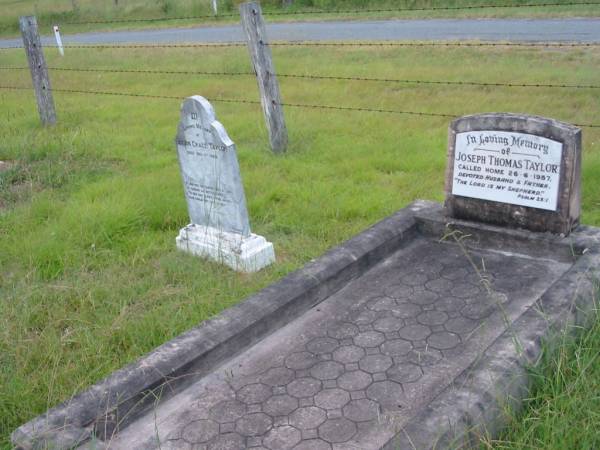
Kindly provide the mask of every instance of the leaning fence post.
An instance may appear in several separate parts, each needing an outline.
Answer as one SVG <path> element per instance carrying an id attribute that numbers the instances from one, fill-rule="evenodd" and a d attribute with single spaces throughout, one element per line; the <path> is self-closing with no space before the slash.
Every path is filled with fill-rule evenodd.
<path id="1" fill-rule="evenodd" d="M 274 152 L 285 152 L 287 145 L 288 139 L 279 87 L 275 72 L 270 49 L 268 43 L 260 6 L 255 2 L 240 4 L 240 13 L 242 25 L 248 39 L 248 47 L 258 82 L 262 106 L 268 130 L 271 147 Z"/>
<path id="2" fill-rule="evenodd" d="M 19 20 L 24 46 L 28 60 L 40 118 L 43 125 L 52 125 L 56 124 L 56 115 L 49 77 L 38 30 L 37 21 L 35 16 L 22 16 Z"/>

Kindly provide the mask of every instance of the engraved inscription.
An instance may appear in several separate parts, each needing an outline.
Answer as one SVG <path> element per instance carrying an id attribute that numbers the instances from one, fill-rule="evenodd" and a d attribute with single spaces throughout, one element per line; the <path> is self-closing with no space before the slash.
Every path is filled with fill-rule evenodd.
<path id="1" fill-rule="evenodd" d="M 454 173 L 452 194 L 463 196 L 555 211 L 557 206 L 563 144 L 540 136 L 523 133 L 488 130 L 457 133 L 454 160 Z"/>
<path id="2" fill-rule="evenodd" d="M 220 123 L 216 120 L 212 106 L 203 97 L 196 96 L 186 99 L 183 105 L 181 117 L 175 142 L 177 147 L 185 194 L 192 223 L 246 236 L 250 235 L 250 230 L 243 189 L 235 146 Z"/>
<path id="3" fill-rule="evenodd" d="M 185 182 L 186 196 L 191 199 L 194 200 L 212 204 L 219 207 L 224 206 L 233 202 L 231 198 L 231 190 L 223 189 L 219 187 L 202 185 L 189 178 L 186 177 Z"/>

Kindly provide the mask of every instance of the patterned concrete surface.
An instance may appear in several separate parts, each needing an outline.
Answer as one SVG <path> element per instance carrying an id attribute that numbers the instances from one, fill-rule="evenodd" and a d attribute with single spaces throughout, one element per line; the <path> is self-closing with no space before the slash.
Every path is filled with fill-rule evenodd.
<path id="1" fill-rule="evenodd" d="M 154 410 L 114 436 L 108 445 L 116 449 L 282 449 L 376 449 L 382 446 L 475 360 L 548 286 L 548 280 L 557 279 L 570 265 L 551 260 L 491 252 L 471 253 L 468 258 L 458 246 L 421 238 L 384 261 L 325 301 L 214 372 L 165 402 L 158 402 Z"/>

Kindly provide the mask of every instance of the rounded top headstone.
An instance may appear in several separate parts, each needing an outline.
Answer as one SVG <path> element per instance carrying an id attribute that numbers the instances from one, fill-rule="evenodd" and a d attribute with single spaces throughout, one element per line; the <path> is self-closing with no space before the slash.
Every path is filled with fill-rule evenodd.
<path id="1" fill-rule="evenodd" d="M 181 105 L 181 115 L 176 138 L 177 151 L 191 223 L 245 236 L 251 235 L 245 198 L 235 144 L 229 137 L 224 127 L 216 118 L 213 107 L 204 97 L 196 95 L 187 98 Z"/>

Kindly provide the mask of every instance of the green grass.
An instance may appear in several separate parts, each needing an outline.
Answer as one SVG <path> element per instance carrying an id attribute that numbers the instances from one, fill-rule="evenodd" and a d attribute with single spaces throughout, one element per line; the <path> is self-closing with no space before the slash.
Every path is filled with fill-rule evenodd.
<path id="1" fill-rule="evenodd" d="M 550 350 L 546 349 L 538 367 L 531 368 L 531 376 L 533 383 L 530 394 L 524 403 L 524 412 L 520 414 L 512 414 L 507 431 L 497 439 L 486 439 L 481 448 L 508 449 L 537 449 L 552 450 L 575 449 L 600 449 L 600 434 L 598 430 L 600 423 L 600 360 L 599 356 L 600 342 L 600 321 L 596 321 L 591 328 L 578 330 L 574 335 L 562 335 Z"/>
<path id="2" fill-rule="evenodd" d="M 274 242 L 278 261 L 275 265 L 255 275 L 240 274 L 176 251 L 173 238 L 188 220 L 174 146 L 180 101 L 55 93 L 59 125 L 45 130 L 40 127 L 32 91 L 0 91 L 0 160 L 12 162 L 12 168 L 0 174 L 0 352 L 0 447 L 14 428 L 164 342 L 258 290 L 415 199 L 442 200 L 448 119 L 291 108 L 285 110 L 290 136 L 289 152 L 281 157 L 270 153 L 261 110 L 255 105 L 215 103 L 216 113 L 237 145 L 253 230 Z M 275 64 L 280 73 L 312 73 L 393 78 L 598 84 L 599 49 L 405 48 L 297 48 L 275 48 Z M 597 123 L 600 93 L 597 89 L 565 90 L 317 81 L 281 79 L 282 97 L 288 103 L 313 103 L 463 114 L 493 111 L 508 111 L 538 114 L 576 123 Z M 205 77 L 197 76 L 50 72 L 54 88 L 120 91 L 165 95 L 258 99 L 256 81 L 251 77 Z M 63 59 L 50 49 L 46 51 L 49 66 L 69 67 L 239 71 L 250 70 L 245 48 L 209 49 L 69 50 Z M 584 129 L 583 180 L 583 223 L 600 226 L 600 129 Z M 3 71 L 1 85 L 30 86 L 28 71 Z M 27 65 L 21 50 L 0 52 L 1 66 Z"/>
<path id="3" fill-rule="evenodd" d="M 35 0 L 0 0 L 0 36 L 18 36 L 18 17 L 22 15 L 37 15 L 42 34 L 49 34 L 54 23 L 60 25 L 63 32 L 70 33 L 94 30 L 131 29 L 182 26 L 196 26 L 200 23 L 207 25 L 239 22 L 237 6 L 243 0 L 218 0 L 219 17 L 213 20 L 210 0 L 118 0 L 117 5 L 114 0 L 46 0 L 42 2 Z M 553 0 L 549 2 L 537 0 L 311 0 L 295 0 L 291 7 L 285 8 L 280 0 L 265 0 L 261 2 L 268 21 L 278 20 L 293 21 L 301 20 L 368 19 L 400 18 L 409 19 L 451 17 L 518 17 L 525 18 L 560 17 L 599 17 L 600 5 L 569 5 L 583 0 Z M 427 11 L 372 11 L 379 9 L 413 9 L 437 7 L 457 7 L 474 5 L 516 5 L 510 8 L 492 8 Z M 154 22 L 141 22 L 77 24 L 68 24 L 72 22 L 107 21 L 142 18 L 162 18 L 171 20 Z M 528 4 L 562 3 L 566 5 L 534 7 L 522 7 Z M 210 16 L 186 20 L 174 19 L 188 16 Z M 350 13 L 334 12 L 337 10 L 350 10 Z M 277 14 L 268 16 L 269 12 Z"/>

